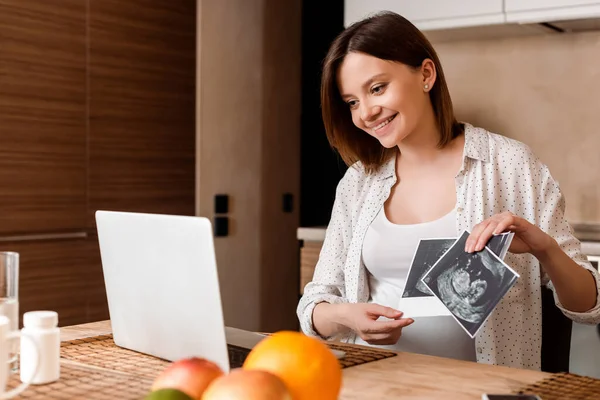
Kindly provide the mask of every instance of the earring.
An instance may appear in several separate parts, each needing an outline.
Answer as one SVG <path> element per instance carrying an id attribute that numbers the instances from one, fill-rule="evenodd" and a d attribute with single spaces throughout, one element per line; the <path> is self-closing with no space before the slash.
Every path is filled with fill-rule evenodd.
<path id="1" fill-rule="evenodd" d="M 425 90 L 428 90 L 429 89 L 429 85 L 427 84 L 425 84 L 424 87 Z"/>

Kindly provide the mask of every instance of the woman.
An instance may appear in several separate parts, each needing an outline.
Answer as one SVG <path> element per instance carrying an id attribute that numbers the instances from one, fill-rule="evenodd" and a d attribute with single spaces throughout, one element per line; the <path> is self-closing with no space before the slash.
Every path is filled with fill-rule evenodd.
<path id="1" fill-rule="evenodd" d="M 297 310 L 302 329 L 306 334 L 364 344 L 385 345 L 397 349 L 522 368 L 540 369 L 541 329 L 541 286 L 546 285 L 554 291 L 556 304 L 564 314 L 576 322 L 594 324 L 600 322 L 600 277 L 581 253 L 580 245 L 564 217 L 564 198 L 549 171 L 524 144 L 456 120 L 440 61 L 431 45 L 420 31 L 405 19 L 395 13 L 382 13 L 350 26 L 334 41 L 325 60 L 322 81 L 322 114 L 329 141 L 350 167 L 338 186 L 331 218 L 312 282 L 307 285 Z M 411 260 L 421 238 L 458 237 L 465 230 L 470 232 L 465 248 L 468 253 L 479 252 L 494 234 L 510 231 L 516 233 L 505 261 L 521 276 L 472 341 L 449 316 L 418 319 L 402 318 L 402 311 L 397 309 Z"/>

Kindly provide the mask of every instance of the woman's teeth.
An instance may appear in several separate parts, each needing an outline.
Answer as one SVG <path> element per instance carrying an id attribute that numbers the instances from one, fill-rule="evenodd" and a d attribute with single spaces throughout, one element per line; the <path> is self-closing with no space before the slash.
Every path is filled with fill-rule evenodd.
<path id="1" fill-rule="evenodd" d="M 374 130 L 378 130 L 382 128 L 391 122 L 395 117 L 395 115 L 394 115 L 375 127 Z"/>

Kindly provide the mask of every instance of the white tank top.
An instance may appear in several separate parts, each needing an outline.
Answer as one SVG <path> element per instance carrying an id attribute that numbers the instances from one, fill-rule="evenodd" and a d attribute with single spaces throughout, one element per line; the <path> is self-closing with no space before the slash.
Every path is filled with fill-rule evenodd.
<path id="1" fill-rule="evenodd" d="M 420 239 L 433 238 L 452 238 L 457 236 L 455 210 L 437 220 L 421 224 L 399 225 L 388 221 L 383 206 L 368 229 L 363 243 L 362 258 L 368 273 L 370 292 L 370 302 L 398 309 L 412 259 Z M 437 316 L 435 317 L 415 317 L 413 324 L 403 329 L 401 339 L 394 345 L 381 347 L 396 350 L 451 358 L 472 361 L 476 361 L 475 343 L 451 316 Z M 369 345 L 357 336 L 356 344 Z"/>

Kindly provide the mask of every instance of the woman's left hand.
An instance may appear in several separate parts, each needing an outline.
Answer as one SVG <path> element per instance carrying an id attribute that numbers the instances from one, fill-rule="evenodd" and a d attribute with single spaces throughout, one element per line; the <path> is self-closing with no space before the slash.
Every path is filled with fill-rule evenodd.
<path id="1" fill-rule="evenodd" d="M 535 256 L 541 255 L 556 245 L 556 241 L 549 235 L 536 226 L 526 220 L 508 212 L 495 215 L 485 220 L 474 227 L 466 242 L 465 251 L 470 253 L 483 250 L 488 241 L 495 235 L 505 232 L 514 232 L 515 234 L 510 246 L 509 251 L 516 254 L 529 253 Z"/>

